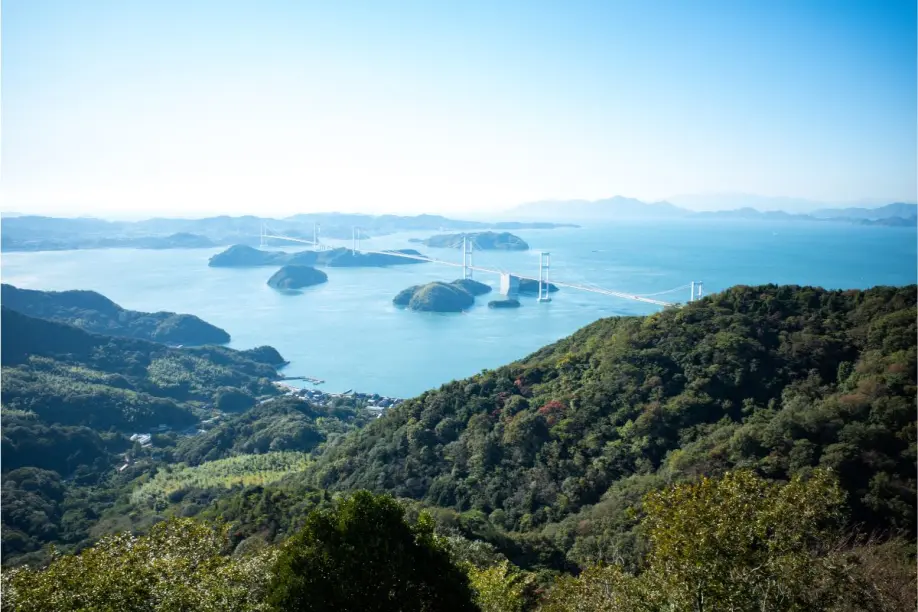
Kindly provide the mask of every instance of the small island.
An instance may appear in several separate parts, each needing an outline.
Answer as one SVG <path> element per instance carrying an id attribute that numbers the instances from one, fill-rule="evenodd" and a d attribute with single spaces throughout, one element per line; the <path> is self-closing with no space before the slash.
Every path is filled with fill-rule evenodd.
<path id="1" fill-rule="evenodd" d="M 394 305 L 416 311 L 427 312 L 462 312 L 474 305 L 475 297 L 465 285 L 479 292 L 483 290 L 477 285 L 488 286 L 469 279 L 463 279 L 452 283 L 436 282 L 410 287 L 398 293 L 393 300 Z"/>
<path id="2" fill-rule="evenodd" d="M 264 251 L 245 245 L 234 245 L 211 257 L 208 263 L 209 267 L 251 267 L 275 265 L 282 265 L 289 262 L 290 254 L 278 251 Z"/>
<path id="3" fill-rule="evenodd" d="M 488 307 L 497 309 L 510 308 L 519 308 L 521 304 L 517 299 L 507 298 L 508 299 L 494 300 L 488 302 Z"/>
<path id="4" fill-rule="evenodd" d="M 471 240 L 475 250 L 505 250 L 520 251 L 529 249 L 529 245 L 519 237 L 508 232 L 498 232 L 486 231 L 484 232 L 476 232 L 436 235 L 422 241 L 427 247 L 442 248 L 461 248 L 464 240 Z"/>
<path id="5" fill-rule="evenodd" d="M 492 287 L 484 283 L 468 278 L 465 279 L 460 279 L 452 282 L 452 284 L 461 288 L 468 292 L 475 297 L 486 294 L 492 291 Z"/>
<path id="6" fill-rule="evenodd" d="M 328 277 L 325 273 L 310 266 L 300 265 L 285 265 L 269 278 L 266 284 L 275 289 L 285 291 L 295 290 L 327 282 Z"/>
<path id="7" fill-rule="evenodd" d="M 521 295 L 539 295 L 539 281 L 531 279 L 521 278 L 519 280 L 518 293 Z M 545 284 L 548 293 L 553 293 L 559 290 L 557 286 L 549 282 Z"/>

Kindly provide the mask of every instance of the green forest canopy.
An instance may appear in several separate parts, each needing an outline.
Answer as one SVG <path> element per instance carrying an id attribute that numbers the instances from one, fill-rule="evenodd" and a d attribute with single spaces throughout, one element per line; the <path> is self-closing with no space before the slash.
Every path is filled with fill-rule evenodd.
<path id="1" fill-rule="evenodd" d="M 326 451 L 308 470 L 311 483 L 334 490 L 368 488 L 454 510 L 505 532 L 539 534 L 580 564 L 633 557 L 635 519 L 629 519 L 628 509 L 639 509 L 640 496 L 669 482 L 720 473 L 733 467 L 750 468 L 768 477 L 785 480 L 823 466 L 839 474 L 853 511 L 852 520 L 872 529 L 915 529 L 916 286 L 844 292 L 774 285 L 735 288 L 688 305 L 647 317 L 620 317 L 601 320 L 517 363 L 424 393 Z"/>

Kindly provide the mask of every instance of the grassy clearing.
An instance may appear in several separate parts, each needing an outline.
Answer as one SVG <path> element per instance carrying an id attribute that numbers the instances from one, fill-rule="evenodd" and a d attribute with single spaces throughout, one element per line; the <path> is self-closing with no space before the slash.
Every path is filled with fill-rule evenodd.
<path id="1" fill-rule="evenodd" d="M 190 467 L 180 464 L 161 469 L 154 477 L 137 488 L 132 494 L 131 499 L 132 503 L 158 507 L 167 504 L 169 496 L 177 492 L 198 488 L 204 489 L 223 488 L 230 488 L 237 485 L 264 485 L 275 481 L 291 473 L 304 470 L 309 463 L 308 454 L 295 452 L 270 452 L 265 454 L 249 455 L 241 455 L 204 463 L 198 466 Z"/>

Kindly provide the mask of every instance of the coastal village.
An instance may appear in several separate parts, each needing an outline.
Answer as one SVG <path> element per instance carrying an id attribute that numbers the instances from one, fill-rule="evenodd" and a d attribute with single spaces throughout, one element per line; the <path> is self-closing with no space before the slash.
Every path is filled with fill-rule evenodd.
<path id="1" fill-rule="evenodd" d="M 350 400 L 355 402 L 358 406 L 362 404 L 369 413 L 377 418 L 383 415 L 389 409 L 402 403 L 404 399 L 386 396 L 375 393 L 365 393 L 348 390 L 342 393 L 329 393 L 317 389 L 301 388 L 282 382 L 274 383 L 284 395 L 300 398 L 315 406 L 322 407 L 327 406 L 339 400 Z M 205 406 L 214 410 L 215 415 L 176 433 L 185 436 L 193 436 L 205 433 L 210 428 L 219 423 L 225 415 L 211 406 Z M 139 443 L 143 447 L 152 446 L 152 435 L 173 431 L 169 426 L 162 424 L 149 432 L 135 433 L 128 438 L 133 442 Z M 124 471 L 131 463 L 126 454 L 124 464 L 119 467 L 117 471 Z M 273 396 L 259 400 L 258 404 L 264 404 L 278 397 Z"/>
<path id="2" fill-rule="evenodd" d="M 318 389 L 300 388 L 284 383 L 275 383 L 286 395 L 299 397 L 317 406 L 325 406 L 337 400 L 348 399 L 365 404 L 365 409 L 377 417 L 381 416 L 387 410 L 402 403 L 404 399 L 385 396 L 375 393 L 370 394 L 348 390 L 342 393 L 327 393 Z"/>

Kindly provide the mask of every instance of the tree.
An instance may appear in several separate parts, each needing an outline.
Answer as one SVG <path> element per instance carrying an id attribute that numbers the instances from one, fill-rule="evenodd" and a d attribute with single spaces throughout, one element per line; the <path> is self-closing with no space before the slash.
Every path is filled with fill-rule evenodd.
<path id="1" fill-rule="evenodd" d="M 432 520 L 423 513 L 414 525 L 406 523 L 404 509 L 392 498 L 359 491 L 328 511 L 314 511 L 307 517 L 305 527 L 285 544 L 278 558 L 269 587 L 269 603 L 281 611 L 307 611 L 358 610 L 370 612 L 455 611 L 476 610 L 466 575 L 450 561 L 449 553 L 434 537 Z"/>
<path id="2" fill-rule="evenodd" d="M 797 477 L 785 485 L 766 481 L 747 471 L 729 472 L 719 479 L 703 478 L 695 483 L 682 485 L 648 495 L 643 504 L 647 514 L 643 524 L 648 531 L 652 547 L 647 574 L 650 581 L 658 584 L 670 600 L 686 610 L 751 610 L 824 609 L 836 594 L 825 588 L 832 578 L 832 562 L 826 555 L 839 540 L 844 495 L 833 477 L 827 471 L 819 470 L 808 480 Z"/>
<path id="3" fill-rule="evenodd" d="M 471 564 L 466 567 L 475 595 L 475 601 L 483 612 L 520 612 L 525 609 L 530 593 L 533 589 L 533 576 L 520 571 L 506 559 L 498 563 L 482 568 Z"/>
<path id="4" fill-rule="evenodd" d="M 214 396 L 214 404 L 217 409 L 226 412 L 240 412 L 251 408 L 255 403 L 254 398 L 249 394 L 237 388 L 225 387 L 219 387 Z"/>
<path id="5" fill-rule="evenodd" d="M 215 612 L 219 611 L 252 612 L 265 609 L 263 603 L 267 570 L 271 567 L 276 551 L 264 549 L 254 554 L 231 558 L 220 554 L 226 543 L 226 533 L 188 519 L 174 519 L 156 525 L 149 536 L 140 537 L 124 534 L 108 537 L 78 555 L 55 556 L 46 569 L 18 568 L 4 571 L 2 577 L 3 597 L 2 612 L 21 612 L 103 610 L 130 612 Z"/>
<path id="6" fill-rule="evenodd" d="M 817 469 L 808 480 L 797 476 L 786 484 L 767 481 L 748 471 L 729 472 L 719 479 L 705 478 L 646 495 L 643 505 L 646 514 L 640 525 L 652 545 L 649 556 L 638 574 L 627 573 L 621 566 L 593 566 L 576 578 L 567 576 L 558 579 L 540 610 L 547 612 L 575 610 L 638 611 L 684 610 L 697 612 L 727 610 L 736 612 L 821 611 L 873 610 L 879 612 L 914 608 L 914 559 L 902 554 L 903 540 L 895 539 L 880 543 L 840 534 L 844 494 L 831 473 Z"/>

